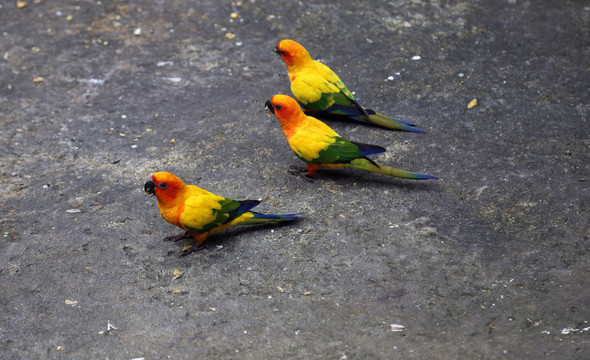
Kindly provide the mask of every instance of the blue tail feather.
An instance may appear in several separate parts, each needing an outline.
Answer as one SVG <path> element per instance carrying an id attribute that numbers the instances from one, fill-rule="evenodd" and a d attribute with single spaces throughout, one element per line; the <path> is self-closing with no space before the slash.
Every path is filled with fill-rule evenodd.
<path id="1" fill-rule="evenodd" d="M 384 147 L 376 145 L 366 144 L 363 143 L 351 142 L 358 147 L 361 152 L 361 156 L 365 156 L 382 153 L 386 151 Z"/>
<path id="2" fill-rule="evenodd" d="M 414 173 L 415 179 L 422 180 L 434 179 L 438 179 L 439 178 L 433 175 L 431 175 L 415 173 L 415 175 Z"/>
<path id="3" fill-rule="evenodd" d="M 238 217 L 242 214 L 246 212 L 260 204 L 260 201 L 256 200 L 244 200 L 242 201 L 237 201 L 241 204 L 237 208 L 233 210 L 228 212 L 229 216 L 227 220 L 228 222 Z"/>

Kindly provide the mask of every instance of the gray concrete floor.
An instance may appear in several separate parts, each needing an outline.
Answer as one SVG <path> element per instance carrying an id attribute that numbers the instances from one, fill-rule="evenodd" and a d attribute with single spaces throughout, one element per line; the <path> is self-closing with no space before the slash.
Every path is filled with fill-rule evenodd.
<path id="1" fill-rule="evenodd" d="M 335 1 L 274 1 L 28 0 L 27 6 L 18 10 L 14 1 L 2 1 L 0 11 L 0 181 L 2 185 L 0 260 L 0 358 L 40 359 L 460 359 L 586 359 L 590 357 L 590 123 L 590 4 L 586 1 Z M 417 123 L 428 135 L 395 132 L 344 122 L 328 123 L 351 140 L 386 146 L 389 152 L 374 159 L 400 168 L 437 175 L 441 180 L 422 182 L 393 179 L 346 169 L 320 171 L 312 184 L 287 174 L 289 166 L 302 164 L 289 149 L 276 120 L 265 115 L 264 104 L 274 93 L 290 93 L 285 66 L 271 50 L 282 38 L 293 38 L 339 73 L 361 103 L 401 119 Z M 179 259 L 178 254 L 188 242 L 170 243 L 161 240 L 181 231 L 159 218 L 155 199 L 144 194 L 141 187 L 154 171 L 171 171 L 186 181 L 227 197 L 261 199 L 260 212 L 305 211 L 304 220 L 280 226 L 230 230 L 212 237 L 206 250 Z M 405 326 L 404 332 L 392 332 L 392 323 Z M 479 105 L 466 108 L 474 97 Z"/>

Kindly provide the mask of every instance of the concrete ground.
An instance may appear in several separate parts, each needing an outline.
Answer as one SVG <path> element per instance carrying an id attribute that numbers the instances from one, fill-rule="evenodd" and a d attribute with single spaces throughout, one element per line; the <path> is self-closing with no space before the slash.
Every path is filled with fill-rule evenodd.
<path id="1" fill-rule="evenodd" d="M 424 0 L 373 2 L 327 0 L 308 2 L 257 0 L 228 1 L 140 0 L 28 0 L 23 8 L 8 0 L 0 6 L 0 181 L 2 185 L 0 261 L 0 359 L 590 359 L 590 3 L 576 0 L 428 1 Z M 290 165 L 302 165 L 288 147 L 276 119 L 266 115 L 263 103 L 276 93 L 290 93 L 285 65 L 271 50 L 284 37 L 296 40 L 337 72 L 364 105 L 418 125 L 429 134 L 411 134 L 342 122 L 328 123 L 351 140 L 385 146 L 389 152 L 373 159 L 407 170 L 437 175 L 440 180 L 420 182 L 390 178 L 352 170 L 321 170 L 312 184 L 286 173 Z M 262 199 L 261 212 L 305 211 L 304 219 L 296 223 L 226 231 L 211 237 L 205 250 L 179 258 L 184 243 L 162 242 L 163 238 L 181 231 L 160 219 L 155 199 L 143 193 L 143 185 L 154 171 L 171 171 L 186 181 L 233 199 Z M 475 97 L 478 106 L 466 108 Z"/>

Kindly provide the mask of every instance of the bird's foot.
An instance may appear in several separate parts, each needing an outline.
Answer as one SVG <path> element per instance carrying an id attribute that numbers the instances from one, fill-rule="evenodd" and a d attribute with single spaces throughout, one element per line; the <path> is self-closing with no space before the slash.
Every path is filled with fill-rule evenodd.
<path id="1" fill-rule="evenodd" d="M 206 246 L 205 244 L 201 244 L 203 245 L 187 246 L 184 248 L 183 249 L 180 255 L 180 257 L 183 257 L 195 252 L 203 250 Z"/>
<path id="2" fill-rule="evenodd" d="M 169 236 L 163 239 L 165 241 L 169 241 L 176 242 L 178 241 L 192 238 L 192 237 L 189 232 L 185 232 L 185 233 L 177 235 L 171 236 Z"/>
<path id="3" fill-rule="evenodd" d="M 295 165 L 291 165 L 288 171 L 288 173 L 295 176 L 300 177 L 309 182 L 313 183 L 313 180 L 309 174 L 307 168 L 300 167 Z"/>

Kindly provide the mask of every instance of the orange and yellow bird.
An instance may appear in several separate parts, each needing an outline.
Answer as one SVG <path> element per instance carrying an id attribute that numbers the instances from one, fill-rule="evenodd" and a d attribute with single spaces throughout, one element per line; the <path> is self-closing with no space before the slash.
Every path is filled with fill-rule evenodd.
<path id="1" fill-rule="evenodd" d="M 254 200 L 237 201 L 222 197 L 214 194 L 194 185 L 187 185 L 176 176 L 168 172 L 157 172 L 152 175 L 152 180 L 146 182 L 143 189 L 147 193 L 157 197 L 159 213 L 166 221 L 181 228 L 187 232 L 186 236 L 169 238 L 175 240 L 185 239 L 187 234 L 195 238 L 198 247 L 189 251 L 183 251 L 183 255 L 204 248 L 203 244 L 209 235 L 236 225 L 248 225 L 298 220 L 301 213 L 265 214 L 249 211 L 261 202 Z"/>
<path id="2" fill-rule="evenodd" d="M 333 168 L 346 167 L 355 168 L 388 176 L 420 180 L 433 179 L 438 177 L 398 169 L 377 163 L 366 156 L 383 152 L 387 150 L 380 146 L 353 142 L 340 136 L 326 124 L 315 118 L 305 114 L 295 99 L 288 96 L 279 94 L 272 97 L 266 104 L 266 108 L 275 115 L 281 126 L 284 134 L 292 151 L 302 160 L 307 163 L 307 174 L 301 174 L 307 181 L 320 167 Z"/>
<path id="3" fill-rule="evenodd" d="M 295 41 L 287 39 L 279 42 L 275 49 L 276 53 L 280 55 L 286 66 L 291 84 L 291 90 L 295 98 L 304 109 L 307 114 L 315 116 L 345 118 L 367 123 L 370 123 L 391 129 L 419 133 L 425 133 L 422 129 L 415 128 L 415 124 L 392 118 L 361 106 L 336 73 L 323 63 L 313 60 L 305 48 Z"/>

